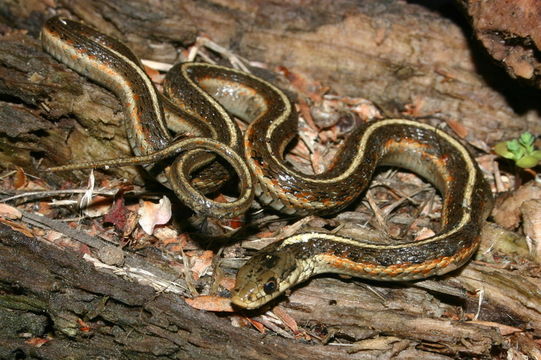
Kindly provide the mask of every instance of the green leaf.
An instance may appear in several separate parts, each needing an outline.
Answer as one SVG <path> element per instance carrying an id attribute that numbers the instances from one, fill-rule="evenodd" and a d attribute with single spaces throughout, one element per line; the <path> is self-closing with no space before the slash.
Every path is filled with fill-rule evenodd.
<path id="1" fill-rule="evenodd" d="M 509 141 L 497 143 L 494 147 L 494 151 L 499 155 L 505 158 L 514 160 L 516 165 L 522 168 L 531 168 L 538 165 L 541 160 L 541 150 L 536 150 L 534 145 L 536 137 L 528 132 L 523 132 L 518 139 L 513 139 Z"/>
<path id="2" fill-rule="evenodd" d="M 514 154 L 508 149 L 508 142 L 504 141 L 505 142 L 501 142 L 495 145 L 493 149 L 494 149 L 495 153 L 503 157 L 508 159 L 512 159 L 514 158 Z"/>
<path id="3" fill-rule="evenodd" d="M 519 142 L 517 139 L 512 139 L 514 140 L 507 141 L 507 149 L 515 154 L 521 147 L 521 146 Z"/>
<path id="4" fill-rule="evenodd" d="M 516 161 L 516 165 L 519 167 L 524 168 L 531 168 L 536 166 L 539 162 L 539 160 L 532 156 L 528 155 L 527 155 Z"/>
<path id="5" fill-rule="evenodd" d="M 535 139 L 535 138 L 532 134 L 528 132 L 523 132 L 525 133 L 521 134 L 519 139 L 520 143 L 527 147 L 532 145 L 534 143 Z"/>
<path id="6" fill-rule="evenodd" d="M 532 152 L 529 155 L 535 158 L 540 161 L 541 161 L 541 152 L 540 150 L 536 150 Z"/>
<path id="7" fill-rule="evenodd" d="M 517 150 L 512 153 L 514 153 L 514 157 L 515 161 L 517 161 L 524 157 L 526 154 L 526 149 L 524 147 L 520 146 Z"/>

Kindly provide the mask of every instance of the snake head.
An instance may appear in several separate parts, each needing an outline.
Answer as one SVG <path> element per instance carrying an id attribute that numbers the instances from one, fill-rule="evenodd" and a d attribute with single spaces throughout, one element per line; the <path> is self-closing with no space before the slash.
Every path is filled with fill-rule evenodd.
<path id="1" fill-rule="evenodd" d="M 302 270 L 292 253 L 288 251 L 273 251 L 266 251 L 264 249 L 249 260 L 237 273 L 235 289 L 233 291 L 232 303 L 240 307 L 248 309 L 254 309 L 259 307 L 283 293 L 287 289 L 299 282 L 299 278 L 302 272 Z"/>

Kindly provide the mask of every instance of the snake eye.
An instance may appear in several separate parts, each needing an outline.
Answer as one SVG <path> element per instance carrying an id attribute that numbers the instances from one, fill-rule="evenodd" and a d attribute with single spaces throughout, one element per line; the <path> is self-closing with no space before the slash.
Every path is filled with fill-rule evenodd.
<path id="1" fill-rule="evenodd" d="M 269 295 L 273 293 L 276 290 L 277 286 L 276 278 L 272 277 L 264 284 L 263 289 L 265 293 Z"/>

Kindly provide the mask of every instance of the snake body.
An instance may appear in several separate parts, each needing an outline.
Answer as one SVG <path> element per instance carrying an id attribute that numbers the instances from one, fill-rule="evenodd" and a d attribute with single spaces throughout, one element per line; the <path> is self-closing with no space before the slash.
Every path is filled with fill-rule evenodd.
<path id="1" fill-rule="evenodd" d="M 410 169 L 433 183 L 444 198 L 440 232 L 424 240 L 390 245 L 381 242 L 356 239 L 321 231 L 310 231 L 294 235 L 266 247 L 253 256 L 238 272 L 232 302 L 243 308 L 256 308 L 275 298 L 289 288 L 316 274 L 329 272 L 383 280 L 409 280 L 444 274 L 463 265 L 478 248 L 481 225 L 491 211 L 492 199 L 489 187 L 471 154 L 458 140 L 433 126 L 406 119 L 388 119 L 371 122 L 351 132 L 331 168 L 322 174 L 308 175 L 297 171 L 284 160 L 285 147 L 296 136 L 297 118 L 295 110 L 284 93 L 270 83 L 253 75 L 219 66 L 199 63 L 188 63 L 175 66 L 167 75 L 166 91 L 179 108 L 181 121 L 177 123 L 183 135 L 174 141 L 167 131 L 162 109 L 172 107 L 156 91 L 135 56 L 121 43 L 77 22 L 54 17 L 47 22 L 42 32 L 42 40 L 46 50 L 66 65 L 112 90 L 122 101 L 126 110 L 126 126 L 128 138 L 137 159 L 113 160 L 107 164 L 143 163 L 174 155 L 178 156 L 166 170 L 167 180 L 179 197 L 196 211 L 222 217 L 245 212 L 253 190 L 262 203 L 284 213 L 297 215 L 334 213 L 345 207 L 360 195 L 368 185 L 377 166 L 387 165 Z M 190 185 L 189 174 L 214 160 L 215 156 L 207 156 L 210 151 L 229 162 L 239 176 L 242 190 L 238 200 L 215 211 L 212 203 Z M 243 140 L 228 112 L 250 123 Z M 65 168 L 84 168 L 86 164 Z M 251 173 L 257 181 L 252 186 Z"/>

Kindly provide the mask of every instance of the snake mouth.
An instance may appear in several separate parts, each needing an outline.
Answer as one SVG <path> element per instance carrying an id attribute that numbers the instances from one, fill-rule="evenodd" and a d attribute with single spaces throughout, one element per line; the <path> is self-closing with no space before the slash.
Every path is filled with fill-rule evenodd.
<path id="1" fill-rule="evenodd" d="M 250 286 L 242 286 L 240 287 L 236 287 L 232 292 L 231 303 L 235 306 L 239 308 L 250 310 L 256 309 L 267 303 L 281 293 L 272 294 L 274 295 L 265 294 L 262 288 Z"/>
<path id="2" fill-rule="evenodd" d="M 256 301 L 252 301 L 244 299 L 244 298 L 237 295 L 233 295 L 231 299 L 231 303 L 235 306 L 241 308 L 249 310 L 252 310 L 257 308 L 260 307 L 260 303 Z"/>

